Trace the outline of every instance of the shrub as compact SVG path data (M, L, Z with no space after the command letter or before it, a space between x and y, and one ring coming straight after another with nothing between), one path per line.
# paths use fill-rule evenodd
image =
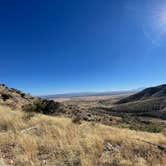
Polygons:
M75 115L74 117L73 115L72 122L76 124L81 124L81 117L79 115Z
M21 93L20 95L23 99L26 95L25 93Z
M51 101L42 99L38 99L34 101L34 103L26 105L25 105L22 107L23 111L28 112L36 112L45 114L50 115L50 114L54 114L58 113L57 114L61 112L60 105L58 102Z
M1 98L5 101L11 98L12 96L8 94L1 94Z

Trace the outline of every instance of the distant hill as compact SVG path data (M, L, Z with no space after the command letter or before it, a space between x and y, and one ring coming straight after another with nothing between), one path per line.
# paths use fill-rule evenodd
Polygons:
M112 108L111 109L117 113L125 114L126 113L135 115L146 116L156 117L158 118L165 119L166 121L166 84L158 86L148 88L138 93L125 98L120 100L121 101L116 102L114 107Z
M130 102L138 101L139 100L143 100L155 98L162 97L166 97L166 84L162 85L154 87L147 88L144 90L136 94L132 95L117 102L117 104L122 104Z

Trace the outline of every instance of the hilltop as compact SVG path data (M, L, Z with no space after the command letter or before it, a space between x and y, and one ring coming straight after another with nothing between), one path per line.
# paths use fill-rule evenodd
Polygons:
M27 94L19 90L12 88L7 87L5 84L0 84L0 105L5 105L11 107L13 109L21 109L22 106L28 104L32 103L36 98L37 97L34 97L29 94Z

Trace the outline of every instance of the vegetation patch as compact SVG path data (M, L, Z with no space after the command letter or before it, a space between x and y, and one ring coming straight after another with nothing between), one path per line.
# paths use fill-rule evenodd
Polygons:
M12 96L8 94L1 94L0 99L1 97L3 101L5 101L11 98L12 98Z
M31 104L25 105L22 107L23 111L28 112L36 112L48 115L57 114L61 112L62 111L60 107L60 103L49 100L42 99L38 99L36 100Z

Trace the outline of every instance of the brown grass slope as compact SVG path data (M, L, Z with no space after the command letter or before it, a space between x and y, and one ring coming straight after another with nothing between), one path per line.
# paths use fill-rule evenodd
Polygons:
M20 111L13 111L9 108L0 105L0 164L20 166L72 166L154 166L159 165L164 166L166 162L166 136L163 134L158 134L134 131L127 129L120 129L90 122L83 122L79 125L72 122L71 119L62 117L53 117L34 113L33 115Z

